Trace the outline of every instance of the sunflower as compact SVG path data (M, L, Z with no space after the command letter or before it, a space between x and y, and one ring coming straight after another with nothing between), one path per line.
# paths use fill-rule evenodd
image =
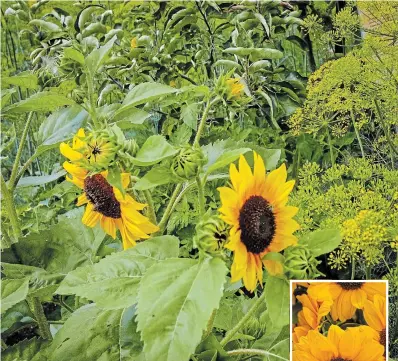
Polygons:
M327 337L314 330L309 331L307 336L301 337L300 342L294 345L293 356L293 361L383 361L384 347L370 337L370 335L366 330L368 326L355 327L344 330L333 324L329 329Z
M366 322L372 329L376 331L373 338L385 347L386 345L386 297L376 294L373 298L373 302L369 300L365 300L363 309Z
M73 138L72 147L65 143L61 143L60 148L61 154L70 159L74 163L85 168L89 165L102 169L109 165L115 156L115 144L102 137L94 137L92 134L86 135L84 129L80 128L77 133Z
M122 237L124 249L130 248L136 244L136 240L149 238L149 234L158 231L158 227L150 222L148 218L139 213L146 205L135 201L131 196L127 194L123 196L119 189L112 187L107 180L108 172L106 171L92 175L84 168L69 162L64 162L63 166L72 177L67 177L68 180L84 191L78 198L77 206L87 204L82 220L86 226L93 227L99 222L103 230L112 237L116 239L116 230L119 229ZM130 181L130 173L122 173L121 176L123 189L126 189ZM75 158L75 150L64 148L64 154L71 160Z
M226 84L228 89L228 98L239 98L241 95L244 89L244 85L241 83L239 78L230 78L226 80Z
M291 234L299 228L298 223L291 218L297 213L298 208L286 205L288 197L294 186L294 181L286 182L287 174L285 164L266 175L264 163L260 156L253 152L254 160L254 168L253 173L245 158L241 156L239 162L239 172L233 163L230 167L230 175L232 188L226 187L218 188L220 195L222 206L219 210L222 215L221 217L230 227L229 242L224 246L234 252L234 258L231 270L231 281L235 282L243 278L246 289L252 292L256 287L257 281L262 284L263 271L261 266L265 265L270 273L277 273L274 261L262 259L269 252L279 252L289 246L297 243L297 238Z
M298 326L294 328L293 333L293 343L299 342L300 338L308 333L308 331L312 329L317 330L319 327L321 319L329 313L333 302L329 300L319 303L314 299L313 299L306 294L295 296L300 302L302 306L302 310L298 312Z
M308 289L308 295L320 302L332 299L333 303L331 310L331 315L334 321L339 320L344 322L354 316L356 309L362 309L367 299L372 300L375 294L385 295L386 291L385 284L381 282L357 282L326 282L311 284Z

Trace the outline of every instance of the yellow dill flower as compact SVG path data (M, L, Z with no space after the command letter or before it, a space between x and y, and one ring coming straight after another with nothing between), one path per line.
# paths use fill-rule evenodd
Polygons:
M254 161L254 170L252 171L245 158L241 156L239 162L239 172L234 164L230 164L230 177L233 188L225 187L218 188L222 205L220 209L222 219L231 226L229 242L224 246L234 252L234 258L231 270L231 281L235 282L243 278L243 282L247 290L254 291L258 282L262 284L263 271L262 266L266 266L268 271L274 274L281 272L281 265L271 260L262 260L268 252L279 252L289 246L297 243L297 238L292 234L299 229L299 224L291 218L298 212L298 208L286 205L289 195L293 188L295 181L286 181L287 173L285 164L267 175L262 158L253 151Z
M339 320L343 322L353 317L356 309L363 309L366 299L373 300L375 295L386 295L386 288L385 283L365 282L323 282L310 284L307 292L309 296L319 302L323 302L329 300L333 301L331 309L331 315L334 321Z
M365 301L363 311L366 322L372 329L376 331L373 338L385 347L386 345L386 326L387 322L386 311L386 297L381 295L376 294L373 299L373 301L367 300Z
M294 345L293 356L293 361L383 361L384 347L372 338L369 332L367 332L368 326L355 327L344 330L334 324L329 328L327 336L321 335L318 331L314 330L309 331L307 336L301 337L300 342Z
M240 82L240 78L230 78L226 80L226 84L228 89L228 99L236 98L240 98L242 94L244 89L244 85Z
M130 41L131 49L133 49L137 48L138 44L138 40L137 37L133 37L135 38L132 38L131 43Z

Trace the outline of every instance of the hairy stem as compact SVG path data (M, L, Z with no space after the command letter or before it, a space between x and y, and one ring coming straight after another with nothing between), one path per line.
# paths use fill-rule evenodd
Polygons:
M355 272L356 262L354 258L352 256L351 269L351 280L354 280L355 278Z
M143 193L146 200L146 202L148 205L148 216L150 220L153 224L156 224L157 222L156 215L154 207L154 205L151 193L150 194L149 190L144 190Z
M173 192L168 204L159 224L159 234L163 234L164 231L166 227L167 223L168 220L172 210L173 210L173 205L182 187L182 183L178 184L177 184Z
M265 356L270 357L270 356L283 360L287 361L289 360L285 358L267 351L259 349L237 349L235 350L227 351L227 354L231 356L246 355L251 355L256 356L254 355Z
M214 105L218 99L216 98L212 101L207 101L203 114L198 127L197 133L195 137L193 145L196 146L198 146L204 127L206 123L207 117L212 105Z
M48 322L45 316L44 311L39 298L37 297L32 297L28 299L28 302L32 312L34 315L39 328L40 333L43 338L48 340L52 340L52 336L50 330Z
M11 190L11 194L12 194L15 187L15 182L18 172L19 165L23 150L27 136L31 121L32 121L33 116L33 112L30 112L27 119L20 141L15 160L13 166L9 182L9 189Z
M200 216L203 216L205 212L205 201L204 190L204 186L201 179L199 175L196 176L196 181L198 189L199 201L199 208Z
M0 175L1 181L1 191L6 211L11 224L12 230L13 230L14 242L17 241L21 233L20 225L16 211L12 193L11 192L8 188L6 184L2 175Z
M250 309L233 328L229 331L227 333L223 340L219 343L223 348L233 337L239 330L241 330L246 323L252 316L257 310L264 301L265 303L265 297L266 293L264 291L263 293L257 300Z

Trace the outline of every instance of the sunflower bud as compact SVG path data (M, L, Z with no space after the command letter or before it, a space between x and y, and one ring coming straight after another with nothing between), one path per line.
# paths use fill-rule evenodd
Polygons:
M299 245L292 246L286 249L284 253L285 260L285 264L284 264L286 272L290 278L297 279L313 279L321 275L322 275L317 269L317 265L321 262L316 259L311 252L306 246L298 244Z
M225 243L227 239L228 233L226 225L221 219L213 214L207 213L200 222L196 225L196 234L194 238L194 245L201 251L207 254L214 256L222 256L222 250Z
M116 142L116 140L111 131L106 129L89 134L85 139L86 145L85 154L88 162L91 167L95 170L107 169L112 164L115 159L119 146Z
M181 148L179 153L176 155L171 164L171 170L173 174L180 178L185 179L190 179L196 176L200 171L202 166L205 164L206 160L204 155L200 148L187 145Z
M261 338L265 333L266 329L266 325L258 318L256 317L252 317L247 321L242 330L242 334L249 335L257 339Z

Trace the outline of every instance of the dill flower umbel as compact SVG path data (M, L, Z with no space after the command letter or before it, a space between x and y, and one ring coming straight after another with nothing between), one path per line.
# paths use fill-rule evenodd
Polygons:
M327 336L321 335L318 331L312 330L308 332L307 336L301 337L299 343L294 344L293 357L293 361L383 361L384 347L372 338L370 333L367 331L368 326L355 327L344 330L334 324L329 328Z
M354 316L356 309L363 309L366 299L373 300L375 295L386 295L386 288L385 283L364 282L360 282L326 282L309 284L308 295L319 302L322 302L332 300L331 315L334 321L339 320L344 322Z
M224 187L218 188L220 195L222 206L219 210L222 214L221 218L231 226L229 240L225 247L234 252L234 259L231 270L231 281L235 282L243 278L243 282L247 290L254 291L258 282L262 285L263 263L271 273L277 273L280 265L270 260L262 260L268 252L279 252L289 246L297 243L297 238L292 234L299 228L299 224L291 218L297 213L298 208L286 205L288 197L294 186L294 181L286 181L287 175L286 167L284 164L267 175L262 158L253 151L254 161L254 167L253 172L244 157L239 158L239 171L233 163L230 167L230 176L232 187Z

